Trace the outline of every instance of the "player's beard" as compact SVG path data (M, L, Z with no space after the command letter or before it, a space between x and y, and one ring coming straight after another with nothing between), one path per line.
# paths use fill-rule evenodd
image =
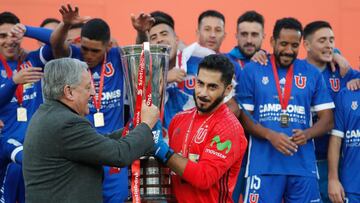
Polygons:
M222 103L223 100L225 96L224 97L225 90L218 98L217 97L211 105L206 108L204 108L200 107L198 103L197 102L195 92L194 90L193 96L195 103L196 106L198 111L202 113L208 113L212 111L221 103ZM207 99L203 98L201 99L204 101L208 101ZM200 97L199 99L201 100Z
M281 53L277 52L274 52L276 62L282 67L287 68L291 66L295 60L297 56L297 54L293 53L295 54L286 54L279 52ZM286 56L290 58L292 58L290 64L286 65L281 63L281 56Z
M257 53L260 49L260 47L255 47L257 46L251 43L246 43L248 44L245 44L244 47L240 47L239 45L238 47L239 49L246 59L251 59L255 53ZM245 52L245 48L243 48L245 47L248 46L253 46L255 50L253 53L247 53Z

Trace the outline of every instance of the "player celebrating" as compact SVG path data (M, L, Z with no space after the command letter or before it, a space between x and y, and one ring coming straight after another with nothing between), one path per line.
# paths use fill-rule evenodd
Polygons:
M92 81L95 87L96 94L89 103L90 113L87 117L94 125L100 134L105 134L113 131L122 128L124 124L123 114L124 96L124 83L122 67L120 55L118 47L112 48L110 41L110 29L107 23L101 19L96 18L88 21L83 25L81 32L80 48L66 42L67 33L72 25L84 22L89 19L83 17L79 17L78 8L73 9L70 5L60 7L60 11L62 15L63 21L52 34L51 39L51 43L56 57L70 56L85 61L89 67L92 75ZM128 194L128 176L127 167L120 169L122 170L106 166L104 168L105 177L103 187L103 192L104 202L122 202L127 200Z
M322 135L332 128L332 109L334 105L327 90L320 72L314 67L305 61L296 59L302 36L302 27L300 22L293 18L284 18L277 21L274 28L271 42L274 52L270 57L271 63L265 66L252 62L245 66L243 79L240 85L241 93L238 98L244 105L245 109L252 112L257 124L250 118L245 115L241 114L241 118L244 125L250 132L249 158L246 174L248 178L245 202L281 202L283 198L285 202L304 202L321 201L318 186L316 165L312 138ZM309 123L311 107L318 113L319 119L317 123L311 127Z

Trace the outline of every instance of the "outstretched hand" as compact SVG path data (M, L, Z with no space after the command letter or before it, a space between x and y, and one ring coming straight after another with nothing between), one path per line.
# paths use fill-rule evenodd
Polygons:
M79 11L78 7L75 7L74 10L70 4L67 4L67 6L64 5L63 4L59 10L62 16L64 24L67 25L72 25L80 23L84 23L90 19L90 17L88 16L82 17L79 15Z
M155 19L149 14L144 13L140 13L140 14L136 16L133 14L131 14L131 19L133 27L139 32L144 32L149 31L152 26L155 22Z

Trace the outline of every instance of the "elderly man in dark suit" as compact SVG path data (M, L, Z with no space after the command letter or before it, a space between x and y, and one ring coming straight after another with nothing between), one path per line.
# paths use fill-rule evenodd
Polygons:
M45 67L44 75L43 92L45 99L45 103L41 105L30 121L24 145L23 172L25 180L26 194L26 202L30 203L35 202L102 202L102 165L121 167L128 165L153 148L154 144L151 129L158 119L159 112L156 106L147 107L143 102L141 123L124 138L121 138L122 131L117 131L105 136L100 136L84 116L89 113L88 101L95 93L86 64L75 59L63 58L49 62Z

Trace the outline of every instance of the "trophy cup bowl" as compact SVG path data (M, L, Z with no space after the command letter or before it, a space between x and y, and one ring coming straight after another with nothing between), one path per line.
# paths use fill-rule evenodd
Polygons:
M170 177L170 169L162 165L152 156L144 156L140 158L140 194L142 202L173 202L173 197L171 192ZM145 69L144 73L145 77L145 85L151 84L151 95L152 103L158 107L160 112L160 119L162 119L165 95L166 79L169 63L169 57L170 47L166 45L151 44L153 45L149 45L149 52L143 56L145 61ZM139 68L141 56L145 46L141 45L132 45L121 47L123 70L125 77L128 101L130 106L130 113L132 118L134 118L134 112L136 104L138 81ZM129 175L129 187L131 184L131 168L130 166ZM149 93L142 94L144 99L144 95Z

